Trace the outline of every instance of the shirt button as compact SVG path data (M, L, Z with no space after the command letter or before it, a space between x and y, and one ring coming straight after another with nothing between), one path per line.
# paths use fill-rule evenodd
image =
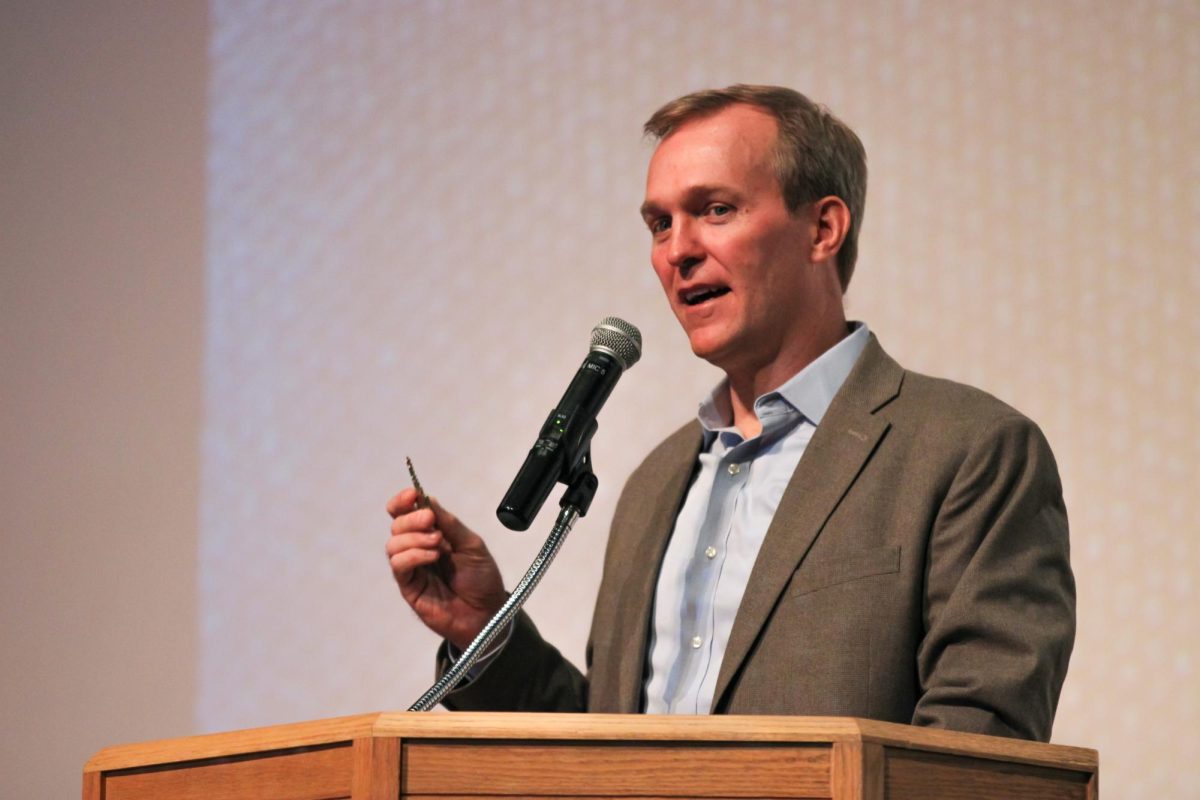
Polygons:
M709 559L713 559L717 553L717 549L712 546L708 546L704 552L706 557Z
M694 636L691 641L691 645L693 649L698 649L702 646L703 642L702 637L698 636Z
M732 463L728 465L727 471L731 475L736 475L740 473L741 469L741 465L738 463Z

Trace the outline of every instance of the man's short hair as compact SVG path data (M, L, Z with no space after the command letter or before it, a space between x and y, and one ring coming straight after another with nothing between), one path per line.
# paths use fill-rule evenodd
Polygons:
M664 104L646 123L643 132L661 141L684 123L714 114L734 104L749 104L770 113L777 120L778 134L773 161L785 203L790 212L795 213L804 205L830 195L839 197L850 209L851 223L837 258L837 268L842 290L846 289L854 270L857 254L857 239L864 211L867 177L865 149L855 133L827 109L798 92L784 87L740 84L723 89L698 91Z

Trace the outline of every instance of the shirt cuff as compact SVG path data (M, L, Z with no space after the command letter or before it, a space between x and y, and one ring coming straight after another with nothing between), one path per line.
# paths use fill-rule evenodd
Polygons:
M498 657L513 636L514 624L511 620L502 633L496 636L459 684L459 686L465 686L477 679ZM457 662L462 655L462 651L451 642L447 641L447 654L451 668Z

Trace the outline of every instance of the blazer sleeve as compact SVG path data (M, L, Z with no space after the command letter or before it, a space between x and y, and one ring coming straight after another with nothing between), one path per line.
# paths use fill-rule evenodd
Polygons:
M515 619L512 635L504 648L479 676L450 692L442 703L450 710L481 711L542 711L581 712L587 709L587 682L583 675L554 647L543 639L530 618L521 610ZM439 677L451 668L444 641L437 653L437 673Z
M1074 640L1075 628L1075 585L1069 562L1067 519L1056 464L1044 436L1030 420L1016 413L994 420L970 444L935 519L927 556L923 613L925 633L917 652L919 695L912 720L914 724L1047 741Z

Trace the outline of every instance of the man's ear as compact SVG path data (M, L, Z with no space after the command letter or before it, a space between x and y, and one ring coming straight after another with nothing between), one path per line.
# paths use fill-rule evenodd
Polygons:
M849 231L851 220L850 210L843 200L835 196L827 196L815 202L813 208L813 218L815 222L811 258L814 263L835 259Z

